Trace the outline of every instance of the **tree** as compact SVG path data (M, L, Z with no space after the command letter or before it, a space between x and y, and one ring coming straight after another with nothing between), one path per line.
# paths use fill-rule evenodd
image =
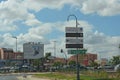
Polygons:
M53 66L57 67L61 67L59 66L64 65L60 62L55 62L53 65Z
M120 56L113 56L112 60L111 58L111 63L114 65L120 64Z
M76 65L76 61L71 61L70 60L69 65Z
M96 67L100 65L97 63L97 62L91 61L90 64L91 67Z
M34 66L38 66L40 62L40 59L36 59L32 60Z
M51 56L51 52L49 52L45 54L45 58L47 59L49 59L47 58Z

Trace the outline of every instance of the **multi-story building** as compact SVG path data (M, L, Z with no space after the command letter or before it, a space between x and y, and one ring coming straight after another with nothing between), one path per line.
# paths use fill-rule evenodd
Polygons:
M103 66L107 64L108 63L108 59L106 58L101 58L101 63L99 63Z
M0 58L1 60L5 60L14 59L14 54L13 49L7 48L0 48Z
M21 52L14 52L13 49L9 48L0 48L0 60L10 60L19 59L23 59L23 53Z
M41 44L39 41L38 43L32 42L27 42L29 43L24 43L23 45L24 59L38 59L42 57L44 57L44 44Z
M54 60L54 62L61 62L62 64L66 64L66 59L64 58L57 58L57 56Z
M81 54L77 55L79 56L79 63L86 66L90 65L90 63L95 61L96 59L97 61L97 54L94 54L88 53L86 54ZM73 56L71 56L68 61L68 62L71 61L76 61L77 56L75 55Z
M18 59L19 60L24 59L24 55L23 52L14 52L14 59Z

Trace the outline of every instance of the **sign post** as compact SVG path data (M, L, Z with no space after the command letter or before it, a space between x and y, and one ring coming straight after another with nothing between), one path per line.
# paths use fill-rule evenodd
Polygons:
M86 52L85 48L84 50L83 47L83 28L82 27L78 27L77 17L74 15L69 15L67 19L69 22L69 18L72 16L75 17L76 21L76 27L66 27L66 48L72 49L70 48L77 49L75 50L68 50L68 53L72 54L76 54L77 55L76 64L77 76L77 80L80 80L79 71L79 65L78 58L78 54L85 54ZM80 49L82 50L79 50Z

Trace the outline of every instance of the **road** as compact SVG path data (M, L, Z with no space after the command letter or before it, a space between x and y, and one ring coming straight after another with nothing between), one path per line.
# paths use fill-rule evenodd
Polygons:
M44 79L38 78L31 76L34 74L41 74L39 73L7 73L5 74L0 74L0 80L50 80L48 79ZM43 74L45 73L40 73Z

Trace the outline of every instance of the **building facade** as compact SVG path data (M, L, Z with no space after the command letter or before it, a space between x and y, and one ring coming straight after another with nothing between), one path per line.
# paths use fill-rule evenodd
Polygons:
M39 41L38 43L32 42L27 42L29 43L24 43L23 45L24 59L38 59L44 57L44 44L41 44Z
M106 58L101 58L101 63L99 64L103 66L106 65L107 65L108 61L108 59Z
M24 55L23 52L14 52L14 59L18 59L19 60L24 59Z
M97 60L97 54L94 54L88 53L86 54L81 54L77 55L79 56L79 63L85 66L89 66L91 62L95 62L93 61ZM68 60L68 62L72 61L76 61L77 56L75 55L73 56L71 56Z
M23 59L23 53L21 52L14 52L13 49L7 48L0 48L0 60L10 60L19 59Z
M7 60L14 59L14 54L13 49L7 48L0 48L0 60Z

